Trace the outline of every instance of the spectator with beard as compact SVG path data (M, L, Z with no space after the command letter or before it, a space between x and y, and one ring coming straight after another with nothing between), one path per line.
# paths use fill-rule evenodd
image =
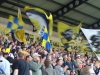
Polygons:
M37 53L33 53L32 56L33 60L29 62L32 72L32 75L42 75L43 65L46 58L45 56L44 58L40 60L40 56L42 56Z

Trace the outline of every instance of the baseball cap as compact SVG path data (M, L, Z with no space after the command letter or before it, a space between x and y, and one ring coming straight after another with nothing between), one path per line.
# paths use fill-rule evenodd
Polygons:
M34 53L32 56L32 57L37 56L42 56L37 53Z
M58 57L59 60L63 60L63 57Z

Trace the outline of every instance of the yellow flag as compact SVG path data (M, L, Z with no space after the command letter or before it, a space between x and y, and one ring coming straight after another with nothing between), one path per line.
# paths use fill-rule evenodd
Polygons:
M15 31L14 34L15 37L18 41L26 43L26 39L24 29L19 29Z
M0 35L5 34L6 34L10 33L11 29L3 27L0 27Z
M81 22L78 26L71 26L62 22L58 22L58 35L62 42L62 43L66 43L70 41L71 41L71 40L76 38L77 34L79 34L80 27L82 26Z
M53 26L53 17L51 13L50 12L48 16L47 14L43 9L32 7L34 8L28 7L30 6L25 6L25 8L24 9L27 15L28 16L32 23L36 28L40 36L43 35L41 33L43 29L43 27L47 27L48 32L49 36L49 38L52 34Z
M60 22L58 22L58 35L61 40L62 43L68 51L73 51L71 50L80 51L85 51L87 48L89 52L89 49L86 45L86 41L85 44L82 40L82 38L79 34L80 28L82 25L82 23L81 23L77 26L71 26L67 24Z
M24 26L24 21L22 19L21 11L18 7L18 14L19 24L20 26Z

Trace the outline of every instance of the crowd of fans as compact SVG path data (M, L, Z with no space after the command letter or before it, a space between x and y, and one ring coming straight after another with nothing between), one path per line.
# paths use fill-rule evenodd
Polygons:
M36 42L30 45L27 45L23 43L18 42L17 40L13 40L12 38L7 35L8 36L0 36L0 75L100 75L99 69L100 71L100 65L99 60L91 55L88 55L86 52L83 56L81 53L73 51L74 52L68 52L64 50L60 49L57 49L53 48L53 49L49 51L42 47L41 44Z

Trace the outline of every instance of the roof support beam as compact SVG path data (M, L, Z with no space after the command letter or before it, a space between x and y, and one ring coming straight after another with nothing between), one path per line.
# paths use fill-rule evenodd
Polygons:
M94 17L83 12L79 11L75 9L72 10L78 13L82 14L86 16L94 19L99 20L99 18Z
M75 9L72 10L76 12L84 15L94 19L99 20L99 19L88 14L82 12ZM63 4L50 0L47 1L54 2L56 4L61 5L59 6L63 6ZM90 5L92 4L90 4L86 2L86 3ZM92 6L92 7L93 7L94 6Z
M88 26L88 28L93 29L91 28L96 29L100 29L100 18L98 21ZM84 4L86 4L98 10L100 10L100 8L87 2Z
M6 3L16 6L21 7L19 8L24 8L24 6L19 4L8 1L6 1Z
M0 0L0 5L5 2L8 0Z
M6 17L12 14L8 13L5 13L7 12L0 11L0 16L7 18L9 17ZM27 24L29 24L33 26L33 32L34 30L35 32L34 27L30 21L29 19L25 18L23 18L23 21ZM11 10L13 12L17 12L17 10L8 8L9 7L1 6L3 8L7 10ZM24 6L11 2L8 3L22 8L24 7ZM53 27L55 28L52 30L57 32L57 27ZM26 14L22 12L23 16L24 15ZM15 16L17 15L13 14L11 15ZM54 23L55 25L55 22Z
M80 22L80 21L73 19L65 16L63 17L73 21L78 25ZM90 24L87 24L83 22L81 23L86 26Z
M11 8L9 8L4 6L0 6L2 8L8 10L15 12L17 12L19 11ZM26 15L25 12L21 12L21 14L25 16Z
M56 2L52 0L47 0L47 1L57 4L61 6L64 6L60 3ZM68 22L68 23L76 25L76 24L66 20L66 21L62 19L58 19L64 22ZM30 4L22 1L19 1L27 5L29 5L33 6L33 5ZM52 12L51 11L44 9L45 10L48 12ZM36 6L34 6L34 7L38 7ZM57 29L56 26L55 29ZM43 9L42 7L41 9ZM39 6L39 8L40 8L40 7Z
M80 22L80 21L70 18L67 16L68 17L64 16L62 17L65 19L67 19L72 21L73 23L70 24L78 25ZM96 18L92 16L85 13L81 12L77 10L75 11L75 9L72 10L79 13L87 16L93 18L97 20L99 18ZM53 3L57 4L61 6L65 6L62 4L52 0L47 0ZM81 22L83 23L83 27L86 27L88 24Z
M84 3L98 10L100 10L100 8L91 4L87 2Z
M100 29L100 20L96 21L98 22L93 23L93 24L88 26L89 29Z
M66 5L64 5L64 6L53 13L54 19L57 19L65 14L79 6L89 0L73 0L73 1L69 3Z
M48 1L55 4L62 6L64 5L53 0L46 0Z
M16 0L16 2L20 3L33 7L37 7L42 9L46 11L47 12L52 12L50 11L37 6L30 4L20 0L18 1ZM19 4L13 3L15 2L7 1L7 3L11 4L15 6L17 6L22 8L26 7ZM15 4L16 5L14 5L14 4Z
M8 4L14 5L19 7L24 8L24 6L19 4L17 4L13 2L7 1ZM61 19L57 19L62 21L65 22L70 23L71 24L76 25L76 24L70 21ZM2 6L2 8L9 9L10 10L9 8ZM14 9L11 10L12 11L13 10L14 12ZM56 31L58 30L53 29ZM21 13L24 14L26 13ZM23 2L22 1L22 3L23 3ZM45 9L44 8L44 10L45 10ZM15 11L16 11L16 10L15 9ZM57 29L57 28L56 27L56 29Z
M72 10L76 12L84 15L94 19L99 20L99 18L94 17L88 14L82 12L75 9ZM99 10L100 10L100 8L93 5L87 2L84 3L90 6ZM57 2L52 0L47 0L53 3L58 4L58 5L63 6L63 4ZM76 19L76 21L77 21L77 20Z

